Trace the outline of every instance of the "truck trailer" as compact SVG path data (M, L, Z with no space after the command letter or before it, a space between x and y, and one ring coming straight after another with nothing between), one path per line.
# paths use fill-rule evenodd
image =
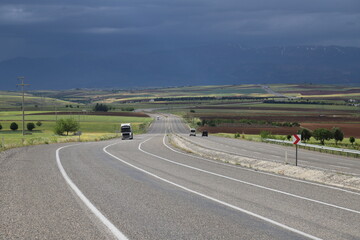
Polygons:
M124 123L126 124L121 124L121 130L122 136L122 140L129 139L133 139L133 135L131 127L131 124L129 123Z

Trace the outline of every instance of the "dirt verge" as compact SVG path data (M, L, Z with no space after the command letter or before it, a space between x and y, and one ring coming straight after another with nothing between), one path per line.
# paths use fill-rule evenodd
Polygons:
M188 142L183 138L177 135L171 134L173 135L169 135L171 144L187 152L203 157L227 163L229 163L256 170L272 173L295 178L303 180L315 182L348 189L360 191L360 177L356 176L348 175L331 171L324 171L303 167L293 166L285 164L274 162L257 160L252 158L245 157L207 149L193 143Z

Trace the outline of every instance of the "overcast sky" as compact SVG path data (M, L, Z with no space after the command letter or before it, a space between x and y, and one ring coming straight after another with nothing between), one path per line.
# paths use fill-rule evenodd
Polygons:
M355 46L360 47L360 0L30 0L0 0L0 60L18 57L37 57L58 56L77 53L96 54L118 54L122 52L140 52L171 48L180 48L202 44L239 43L246 46L326 45Z

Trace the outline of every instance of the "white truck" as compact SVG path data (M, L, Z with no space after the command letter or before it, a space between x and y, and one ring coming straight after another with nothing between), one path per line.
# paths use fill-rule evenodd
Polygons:
M122 140L129 139L133 139L133 135L131 127L131 124L129 123L124 123L126 124L121 124L121 130L122 136Z

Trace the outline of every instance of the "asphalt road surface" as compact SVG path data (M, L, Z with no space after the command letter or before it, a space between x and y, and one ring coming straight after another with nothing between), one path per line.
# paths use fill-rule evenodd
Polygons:
M134 140L116 140L90 143L78 143L35 146L9 150L0 154L0 239L257 239L360 239L360 193L258 172L193 156L175 149L169 144L165 132L174 131L186 135L188 130L178 118L161 116L160 120L155 120L148 134L134 136ZM205 139L198 137L191 139L215 148L235 147L212 137Z

